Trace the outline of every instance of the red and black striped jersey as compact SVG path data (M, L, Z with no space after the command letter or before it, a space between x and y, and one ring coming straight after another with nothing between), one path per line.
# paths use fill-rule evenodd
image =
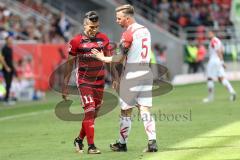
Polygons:
M91 49L103 50L105 56L111 56L112 54L110 48L109 42L109 38L104 34L100 32L98 32L95 37L90 39L90 38L83 34L76 35L70 42L70 45L69 54L73 56L77 56L78 72L77 79L78 77L78 84L80 85L87 84L92 86L93 87L97 87L102 86L104 85L104 81L105 73L104 63L100 61L95 58L91 57Z

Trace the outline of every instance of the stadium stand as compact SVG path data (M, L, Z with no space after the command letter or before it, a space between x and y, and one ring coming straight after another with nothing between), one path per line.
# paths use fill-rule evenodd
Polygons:
M135 1L131 0L127 0L127 2L137 6L140 10L141 15L157 24L161 27L165 29L178 36L183 35L179 32L183 31L187 34L186 38L189 39L194 38L198 38L198 41L203 41L206 39L202 35L203 30L204 32L205 27L210 27L219 30L221 38L226 39L230 39L232 35L232 23L230 20L230 16L231 0L183 0L179 1L175 0L137 0Z
M68 17L63 12L57 11L52 8L46 6L40 1L29 0L25 0L11 1L7 0L6 3L1 3L0 10L0 15L2 15L0 19L1 27L0 33L1 31L1 39L3 39L4 35L9 34L14 36L18 40L33 40L37 42L46 43L63 43L67 42L70 37L75 34L74 27L79 27L80 25L79 23ZM6 6L11 6L10 9Z

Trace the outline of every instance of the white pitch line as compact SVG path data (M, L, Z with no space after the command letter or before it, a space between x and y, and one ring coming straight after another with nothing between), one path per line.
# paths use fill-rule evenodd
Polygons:
M38 111L34 112L26 113L15 115L10 116L0 117L0 123L2 121L14 119L19 118L30 116L33 116L38 115L44 113L48 113L52 111L53 113L54 111L54 109L47 109L49 110ZM70 107L75 107L79 105L74 105Z
M25 117L38 115L44 113L48 113L52 111L52 108L51 110L47 110L35 112L21 114L9 116L3 117L0 118L0 123L2 121L14 119L19 118Z

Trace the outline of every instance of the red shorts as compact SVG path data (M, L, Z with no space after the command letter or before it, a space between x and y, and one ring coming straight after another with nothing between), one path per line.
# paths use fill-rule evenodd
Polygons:
M79 90L81 94L81 99L85 113L88 109L89 111L97 109L101 106L103 97L103 93L104 89L103 87L99 88L95 88L86 86L83 86L79 87Z

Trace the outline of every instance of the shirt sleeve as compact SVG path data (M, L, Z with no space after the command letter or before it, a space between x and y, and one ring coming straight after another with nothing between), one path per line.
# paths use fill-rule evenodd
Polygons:
M113 54L113 48L111 47L109 38L106 36L104 39L104 55L107 56L112 56Z
M70 55L75 56L77 55L77 44L78 44L76 39L72 39L68 44L68 50Z
M128 31L125 31L122 35L120 43L120 46L121 52L125 55L129 54L128 53L128 51L131 46L133 39L132 32Z
M215 49L216 50L222 49L222 44L220 40L215 38L211 40L211 47Z
M131 31L125 31L122 35L121 40L122 46L126 48L130 48L133 40L133 36Z

